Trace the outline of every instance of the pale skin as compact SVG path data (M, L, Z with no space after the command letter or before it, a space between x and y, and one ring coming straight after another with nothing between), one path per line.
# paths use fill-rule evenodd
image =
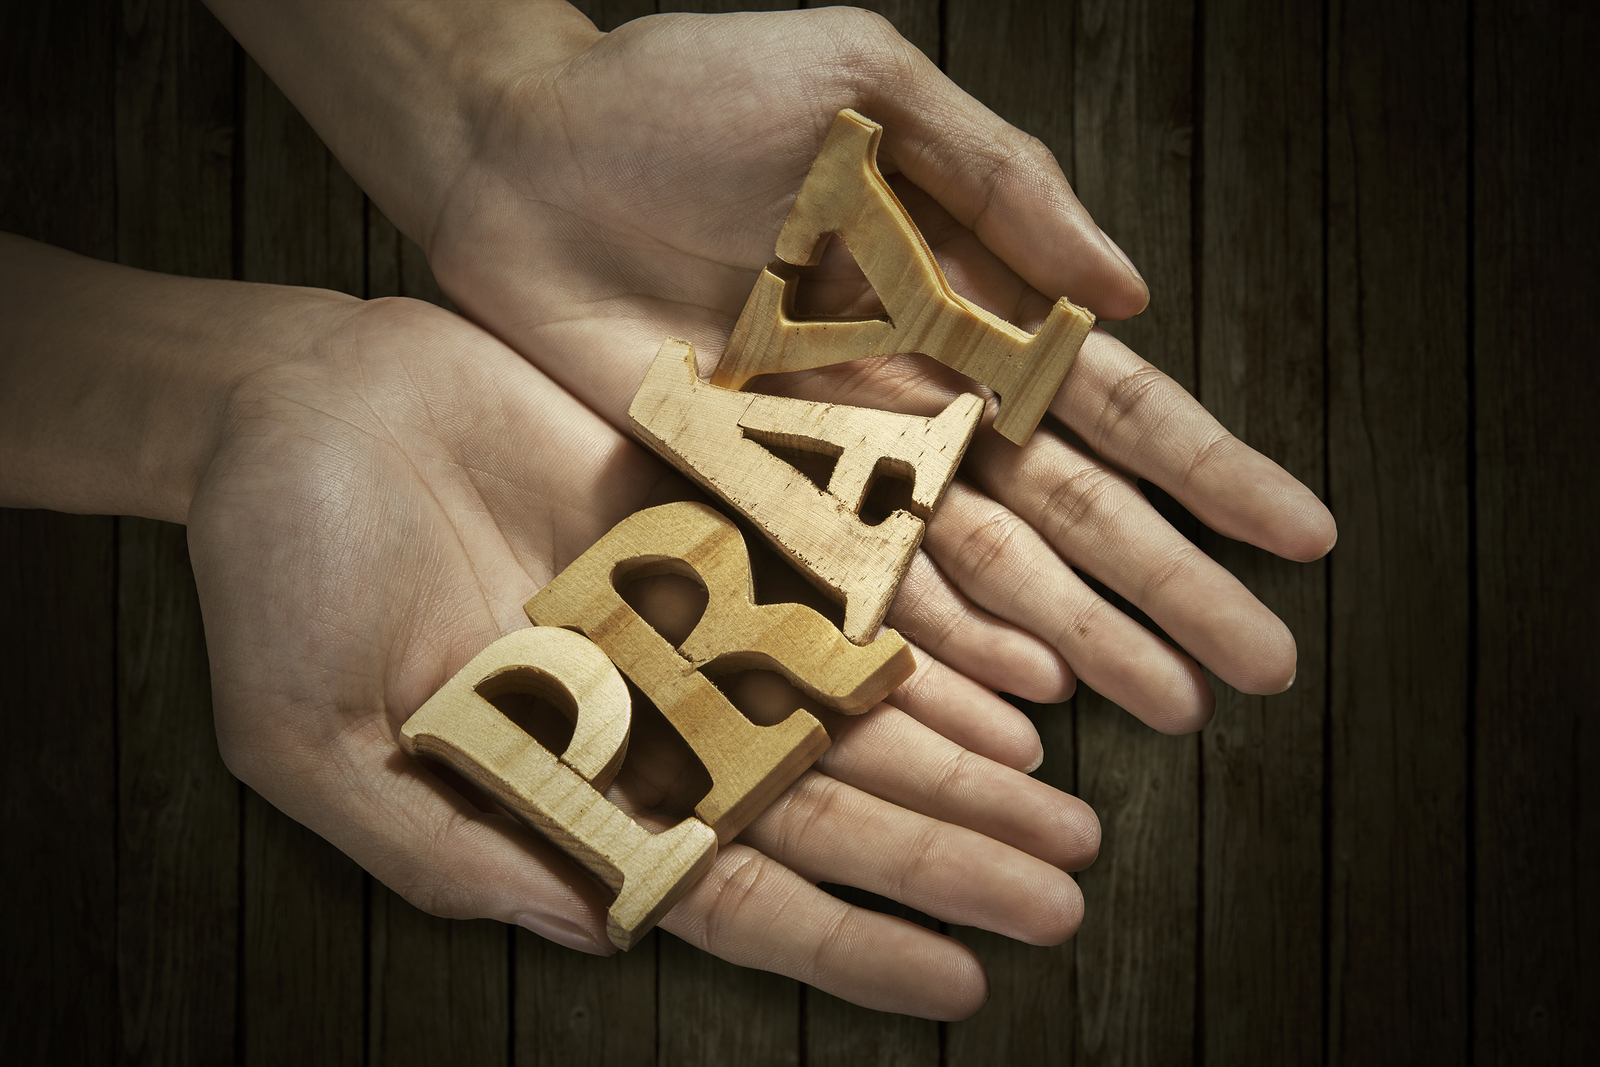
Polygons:
M326 291L166 277L98 262L0 234L0 505L135 514L186 523L210 651L218 744L230 769L283 811L315 830L417 906L444 917L495 917L583 951L607 953L604 891L567 858L472 793L403 754L394 740L399 724L482 647L526 622L521 603L626 514L685 494L683 482L491 335L452 314L413 300L362 301ZM814 883L857 885L944 919L1044 945L1072 936L1084 901L1069 873L1094 860L1100 828L1087 806L1023 773L1039 761L1038 739L1000 698L923 653L919 672L886 703L858 718L824 717L835 745L717 858L714 868L662 923L672 933L736 963L777 971L870 1007L950 1020L972 1014L988 993L982 963L958 940L836 900ZM698 797L662 721L642 713L612 799L650 823L655 809L682 812Z
M1060 295L1112 320L1138 313L1150 297L1136 270L1080 206L1048 151L958 89L879 17L845 9L711 16L653 15L603 35L567 3L275 3L211 0L212 8L293 100L387 215L425 248L439 282L462 312L532 361L613 425L625 429L627 406L664 336L693 341L706 371L721 349L835 113L850 106L885 126L880 160L958 292L1031 329ZM982 429L887 620L978 682L1040 701L1065 698L1081 679L1157 729L1180 734L1205 725L1215 702L1200 665L1243 692L1270 695L1293 683L1297 656L1292 634L1243 585L1172 528L1137 490L1136 477L1159 484L1215 531L1298 561L1320 558L1336 540L1335 522L1316 496L1270 460L1234 438L1176 384L1102 330L1093 332L1035 438L1021 450ZM800 374L777 387L799 394L930 415L965 384L919 356ZM872 296L847 260L832 255L818 271L811 307L836 312L865 312ZM1146 612L1181 648L1159 639L1098 595L1077 573L1088 572Z
M877 19L838 10L717 17L659 16L603 36L566 4L215 3L211 6L278 81L388 215L424 247L445 291L485 332L408 301L363 304L329 294L104 275L105 266L55 268L10 241L4 251L5 311L21 339L3 365L0 498L10 503L187 520L209 629L222 751L240 776L419 905L442 915L499 917L587 951L606 951L598 890L562 857L397 753L393 726L477 649L516 624L519 601L624 514L681 490L614 431L662 336L688 337L709 361L719 350L834 112L848 105L885 124L883 163L959 291L1030 328L1061 294L1110 319L1137 313L1148 297L1136 271L1089 219L1046 152L956 89ZM1155 480L1216 530L1294 559L1316 559L1335 539L1327 509L1275 464L1233 439L1178 387L1104 333L1093 334L1052 410L1069 433L1045 429L1022 451L981 433L888 620L928 648L923 672L869 717L830 724L836 747L736 843L663 925L725 958L790 974L862 1004L943 1019L971 1014L986 992L981 965L959 942L833 901L813 881L862 885L946 919L1045 944L1071 936L1083 906L1068 871L1092 860L1099 832L1087 808L1017 772L1038 764L1038 742L1026 720L975 682L1043 700L1066 696L1080 677L1162 731L1195 730L1211 716L1212 698L1197 663L1248 693L1281 691L1294 677L1294 640L1268 609L1155 515L1129 475ZM792 391L928 414L960 385L915 358L798 377ZM1151 635L1099 598L1073 570L1087 570L1145 610L1195 658ZM669 763L620 782L623 804L677 804ZM835 261L820 272L818 308L865 309L860 281Z

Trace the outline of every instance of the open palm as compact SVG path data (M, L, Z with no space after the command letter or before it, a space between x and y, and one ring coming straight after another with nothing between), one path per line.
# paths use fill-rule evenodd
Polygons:
M400 300L365 303L313 293L295 320L312 323L317 341L303 359L258 371L234 392L224 434L189 507L190 538L212 661L219 744L231 769L282 810L316 830L417 906L444 916L501 918L587 951L607 952L604 893L572 862L464 789L401 754L396 727L475 652L526 621L521 602L628 513L685 495L680 480L482 330L430 305ZM1082 803L952 741L887 703L859 718L826 718L835 746L719 856L713 869L676 907L663 926L728 959L785 973L871 1006L946 1018L971 1014L986 996L982 967L960 943L918 926L844 904L814 887L817 881L854 885L899 899L940 918L1046 944L1071 936L1082 914L1081 895L1066 873L1093 860L1099 831ZM627 810L683 810L697 799L678 746L643 714L612 797ZM909 707L950 708L991 738L990 753L1016 763L1037 758L1037 740L1018 736L1003 702L929 661L897 699Z
M625 25L554 68L531 71L479 118L474 155L453 172L444 204L415 227L442 285L463 312L533 361L617 427L627 427L626 408L663 337L694 341L706 371L719 353L836 111L852 106L885 126L881 161L959 292L1031 329L1062 294L1109 319L1136 313L1147 299L1142 281L1077 204L1048 151L964 95L882 21L859 11L825 10L726 16L660 15ZM1277 466L1234 439L1176 384L1100 330L1091 335L1040 431L1023 449L981 430L887 621L984 684L1042 701L1066 696L1077 675L1154 726L1175 733L1204 725L1213 700L1196 659L1245 692L1274 693L1291 683L1297 658L1289 631L1235 579L1166 524L1136 487L1137 476L1158 483L1216 530L1295 559L1314 559L1332 546L1333 520L1314 496ZM798 375L781 387L806 396L920 413L936 411L965 383L922 358L896 358ZM825 260L811 288L828 311L862 311L872 294L843 254ZM1076 573L1082 570L1129 599L1189 653L1174 648L1109 604Z

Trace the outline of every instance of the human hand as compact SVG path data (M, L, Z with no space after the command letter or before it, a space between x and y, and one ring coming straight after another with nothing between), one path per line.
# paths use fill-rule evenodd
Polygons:
M1049 153L966 96L880 20L862 12L831 10L721 16L664 15L632 22L555 64L532 70L477 119L474 152L456 169L447 193L415 232L456 306L529 357L617 426L662 337L687 337L707 359L719 353L836 110L849 105L884 124L881 161L958 292L1031 330L1061 294L1110 319L1138 312L1147 297L1141 280L1078 204ZM1335 526L1320 501L1279 467L1233 438L1175 383L1102 331L1092 333L1036 437L1023 449L981 431L887 620L981 682L1042 701L1067 696L1075 674L1158 729L1181 733L1206 723L1213 697L1195 659L1244 692L1275 693L1291 683L1297 654L1289 631L1234 578L1173 529L1136 488L1136 476L1159 484L1215 530L1297 560L1315 559L1331 548ZM965 384L924 359L899 358L790 376L783 387L801 396L928 414ZM872 295L845 257L832 254L810 280L814 310L867 313ZM1075 573L1081 569L1128 598L1196 659L1160 640L1096 593Z
M232 387L214 449L197 481L186 515L210 651L219 744L231 769L277 807L314 829L420 908L443 916L500 918L587 952L609 952L603 891L570 860L443 775L401 754L394 737L400 723L474 654L507 631L527 625L521 603L626 514L686 493L682 482L489 335L444 311L411 301L358 302L330 294L278 289L283 298L255 328L300 355L255 369ZM663 922L664 928L731 961L778 971L871 1007L948 1019L972 1013L987 992L981 963L960 942L901 920L846 905L815 887L817 881L852 885L895 898L945 921L982 927L1034 943L1056 943L1076 930L1083 901L1067 871L1093 860L1099 828L1084 804L951 740L929 726L965 729L980 752L1026 767L1038 761L1037 739L1006 703L923 656L921 671L885 705L856 718L822 715L835 745L738 838ZM607 795L629 812L685 813L699 796L692 761L660 716L638 708L627 764ZM775 702L747 700L756 714Z

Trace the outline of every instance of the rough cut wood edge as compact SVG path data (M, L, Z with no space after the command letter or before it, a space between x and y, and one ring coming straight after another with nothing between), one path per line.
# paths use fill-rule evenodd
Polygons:
M716 856L716 834L692 817L657 835L645 830L600 793L621 764L632 710L625 683L604 653L586 638L567 630L535 627L510 633L486 648L421 707L400 729L401 744L410 754L434 757L455 768L560 847L617 894L608 911L608 936L621 950L633 947L701 876ZM567 754L560 760L488 702L490 696L528 682L530 675L563 688L576 706L574 734ZM573 766L573 761L596 770L593 778Z
M1033 336L953 292L928 246L876 166L876 153L883 127L847 108L839 113L800 190L777 242L778 261L761 272L711 381L722 388L739 389L757 375L821 367L866 357L909 352L924 353L993 389L1000 399L995 429L1018 445L1026 443L1055 395L1095 320L1093 314L1062 297ZM883 303L888 321L795 321L792 299L798 277L793 267L817 264L830 234L840 234Z
M868 709L909 676L914 668L909 648L897 632L887 631L866 647L853 645L819 613L798 604L755 605L748 552L736 526L706 505L682 502L645 510L626 518L526 603L525 610L535 625L566 627L587 635L653 701L701 759L713 783L710 792L696 805L696 813L725 844L759 814L830 745L826 732L814 717L800 708L775 725L757 726L742 714L700 670L718 673L754 668L774 669L811 697L847 713ZM677 573L697 580L709 593L705 614L677 650L622 599L617 584L658 573Z
M862 645L876 633L920 543L927 519L947 488L982 415L982 400L965 393L934 418L740 392L705 384L697 377L693 347L671 338L664 343L630 407L629 416L641 438L674 465L739 510L816 585L845 606L844 635ZM912 511L896 510L878 525L867 525L857 515L879 470L912 480ZM760 440L837 458L827 492L761 444Z

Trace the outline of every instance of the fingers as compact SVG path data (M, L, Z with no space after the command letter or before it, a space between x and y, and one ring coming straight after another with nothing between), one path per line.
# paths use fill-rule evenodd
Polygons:
M839 997L873 1009L952 1021L970 1016L982 1006L988 995L987 977L975 955L960 942L905 921L848 905L820 890L786 866L737 841L721 849L712 868L668 915L661 926L692 944L736 964L760 968L793 977Z
M832 716L826 721L833 744L817 763L817 769L883 800L943 822L960 825L1066 870L1082 870L1094 862L1100 843L1100 823L1088 805L1033 778L980 756L945 738L886 703L858 717Z
M863 55L861 62L874 66L860 109L884 125L882 151L901 172L928 192L1035 288L1053 298L1066 296L1108 320L1136 315L1148 302L1149 292L1142 278L1121 250L1098 228L1070 188L1054 156L1040 141L1010 125L949 80L931 61L911 47L886 41L880 52Z
M1037 729L1026 715L993 692L912 645L917 670L888 698L896 707L955 744L985 758L1026 773L1034 770L1042 763L1043 751Z
M1230 574L1170 526L1127 478L1110 470L1052 434L1040 432L1021 450L991 434L975 440L968 457L972 481L1044 536L1066 562L1086 569L1152 617L1171 637L1231 685L1247 693L1277 693L1288 687L1295 672L1295 644L1286 627Z
M924 552L916 553L885 621L955 670L983 685L1042 703L1067 699L1075 683L1070 669L1053 648L1029 632L979 609L951 584Z
M983 835L886 802L827 775L809 771L744 831L740 839L809 880L851 885L897 900L943 921L979 927L1034 944L1057 944L1073 935L1082 919L1083 898L1075 882L1056 866Z
M1338 534L1332 516L1316 495L1277 465L1228 433L1187 391L1102 330L1090 334L1050 410L1108 461L1162 486L1207 525L1228 537L1245 541L1289 559L1309 562L1330 551Z
M1198 665L1108 603L1067 566L1041 532L1039 516L1029 519L959 481L952 484L924 539L926 547L956 584L982 605L1051 642L1088 685L1156 729L1171 734L1198 730L1210 720L1215 700ZM1047 516L1052 506L1048 499L1034 510ZM1050 487L1027 486L1038 494Z

